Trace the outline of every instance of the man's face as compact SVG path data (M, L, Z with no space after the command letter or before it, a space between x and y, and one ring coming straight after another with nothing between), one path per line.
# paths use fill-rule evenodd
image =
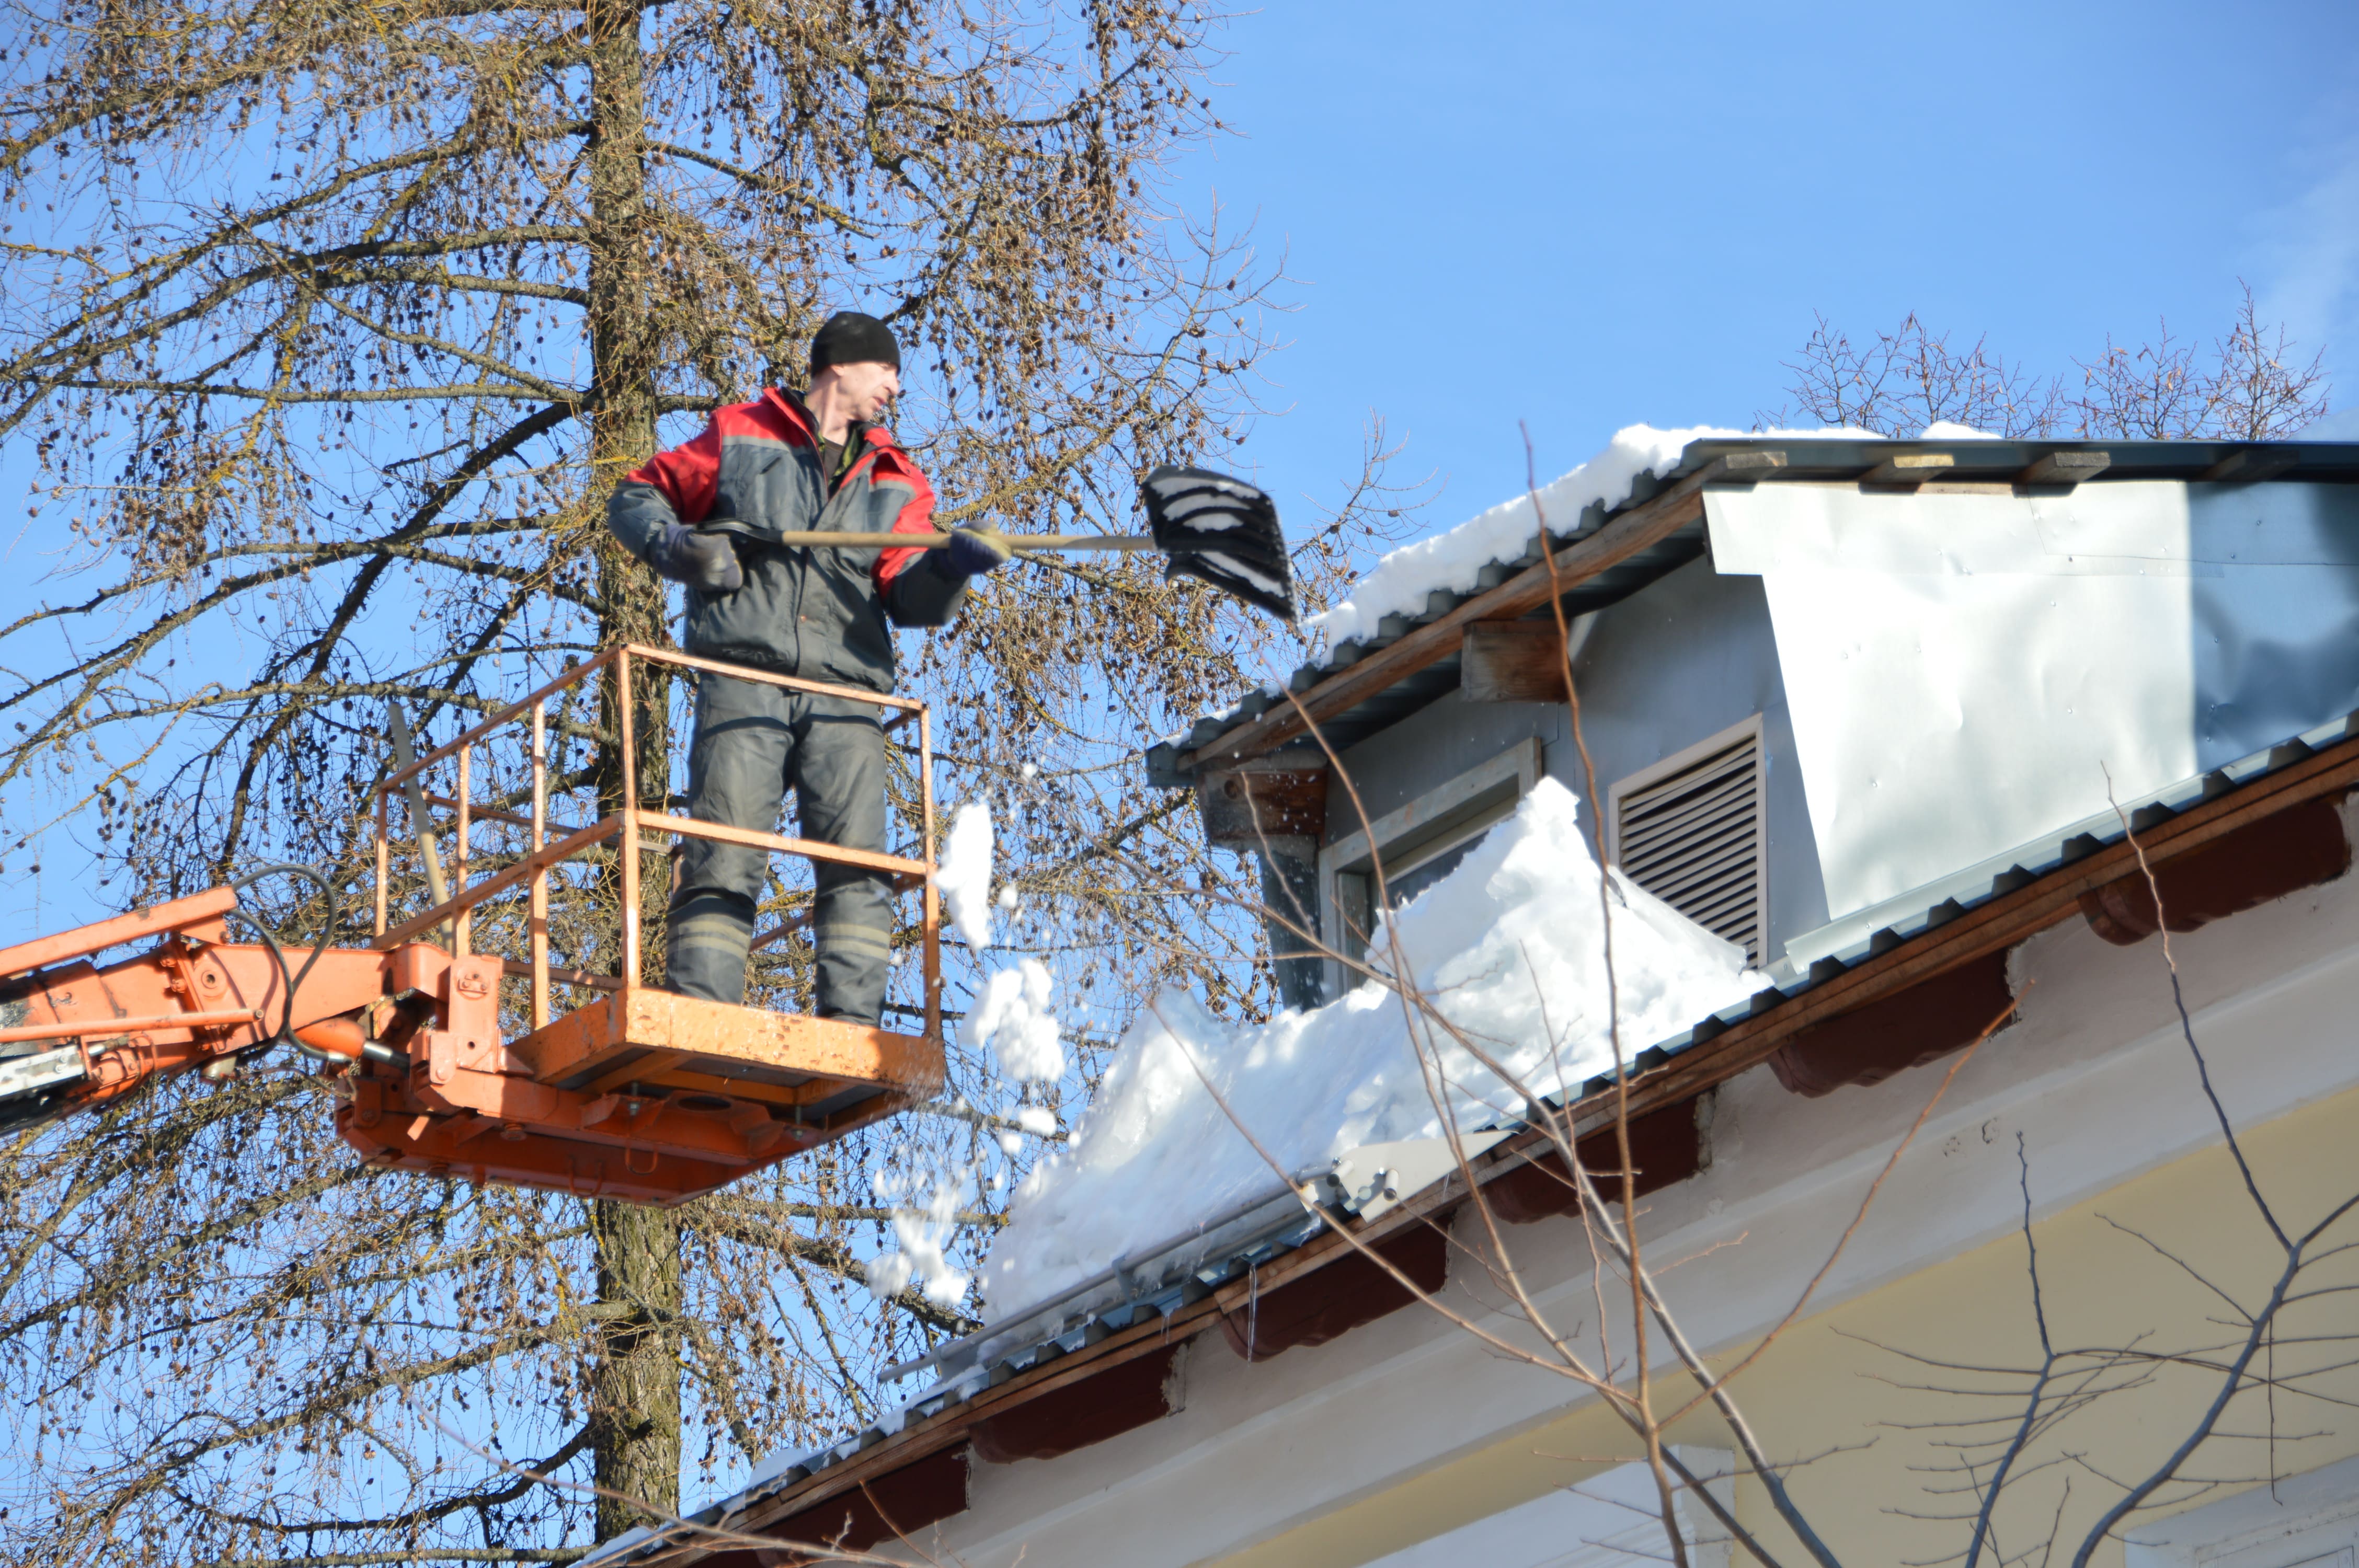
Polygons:
M859 362L830 367L853 417L863 422L876 422L900 392L897 369L882 362Z

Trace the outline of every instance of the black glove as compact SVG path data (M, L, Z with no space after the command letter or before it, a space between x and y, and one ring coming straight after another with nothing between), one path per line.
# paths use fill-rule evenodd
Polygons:
M1010 560L1012 548L995 529L958 527L951 530L950 542L944 550L948 569L955 576L968 578L991 572Z
M743 572L729 535L716 533L701 533L690 525L675 522L668 525L647 562L659 575L706 594L733 592L743 585Z

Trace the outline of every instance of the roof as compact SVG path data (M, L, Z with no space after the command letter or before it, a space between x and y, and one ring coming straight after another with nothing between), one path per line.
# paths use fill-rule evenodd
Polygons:
M1365 1245L1446 1212L1465 1192L1453 1156L1392 1145L1347 1154L1333 1173L1306 1175L1325 1209L1313 1214L1294 1189L1279 1187L1130 1257L1064 1292L886 1374L919 1385L903 1407L853 1436L810 1453L777 1456L745 1489L690 1516L699 1523L758 1531L963 1444L977 1424L1216 1325L1256 1290L1266 1293L1353 1252L1339 1224ZM2059 825L2035 840L1821 933L1801 966L1755 994L1636 1054L1624 1077L1593 1076L1564 1099L1577 1137L1611 1125L1625 1078L1631 1117L1673 1108L1768 1059L1805 1033L1996 954L2080 913L2083 897L2137 872L2139 849L2158 866L2305 802L2333 798L2359 784L2359 713L2124 805L2136 846L2117 816ZM1702 552L1704 487L1732 482L1870 481L1887 474L1940 471L1948 481L2024 483L2172 479L2213 482L2359 480L2359 444L1929 441L1783 437L1692 440L1667 473L1642 475L1616 505L1591 507L1556 538L1568 609L1577 612L1625 598ZM1519 558L1490 564L1470 591L1436 590L1418 615L1387 615L1373 639L1343 642L1288 683L1339 750L1455 687L1457 629L1470 620L1544 612L1549 588L1536 536ZM1288 742L1266 692L1149 752L1160 783L1187 784L1195 767ZM1512 1122L1471 1141L1474 1180L1487 1184L1549 1149L1535 1128ZM703 1554L640 1534L608 1544L592 1562ZM1362 1184L1378 1157L1395 1183ZM1407 646L1412 656L1379 665L1381 654Z
M2083 823L2027 846L1975 885L1942 884L1921 905L1815 962L1805 971L1637 1054L1627 1071L1632 1118L1679 1104L1763 1062L1803 1031L1996 952L2080 913L2082 895L2136 871L2138 848L2158 865L2303 802L2336 796L2359 784L2359 714L2352 714L2125 807L2139 842L2132 846L2120 820ZM1288 1189L1205 1220L1195 1233L1127 1260L1070 1292L887 1372L887 1378L937 1374L900 1409L853 1436L808 1453L777 1456L745 1488L688 1517L696 1524L756 1530L964 1441L968 1427L1088 1374L1213 1326L1254 1289L1266 1293L1353 1252L1353 1246ZM1328 1209L1366 1245L1445 1212L1464 1192L1448 1152L1422 1160L1392 1145L1376 1153L1401 1178L1393 1192L1359 1191L1351 1157L1322 1185ZM1538 1131L1517 1123L1466 1141L1477 1182L1488 1183L1550 1149ZM1587 1081L1567 1104L1577 1137L1613 1124L1617 1080L1604 1075ZM703 1553L638 1531L609 1543L584 1562L683 1561Z
M2197 481L2359 481L2359 444L2128 440L2024 441L1993 438L1895 440L1784 435L1706 438L1689 441L1665 472L1641 471L1618 503L1590 504L1549 535L1560 543L1560 576L1571 584L1562 601L1569 616L1616 603L1703 554L1706 539L1701 495L1707 485L1767 482L2016 483L2028 486L2158 479ZM1458 629L1472 621L1519 618L1546 608L1548 587L1537 527L1519 555L1484 566L1470 590L1433 589L1419 610L1384 614L1373 637L1347 637L1294 671L1281 687L1268 687L1144 752L1150 784L1182 788L1206 762L1246 760L1298 740L1305 733L1287 693L1301 703L1331 748L1340 752L1459 688ZM1593 550L1594 562L1567 561L1578 549L1614 544L1618 534L1628 546Z

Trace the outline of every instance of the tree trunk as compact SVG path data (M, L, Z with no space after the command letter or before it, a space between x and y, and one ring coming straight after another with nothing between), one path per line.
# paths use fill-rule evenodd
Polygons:
M639 0L592 0L588 9L592 98L587 166L591 211L588 321L596 402L591 418L592 474L586 499L596 509L617 479L655 449L654 338L648 304L643 186L644 110ZM648 1519L633 1500L677 1515L681 1453L680 1370L677 1321L683 1303L679 1220L668 1212L600 1199L592 1205L601 1302L621 1313L601 1323L592 1375L594 1476L604 1494L596 1504L596 1534L603 1541ZM597 547L603 645L665 641L665 598L660 582L600 529ZM632 681L638 804L661 810L669 784L668 682L643 667ZM660 974L668 877L642 858L641 980ZM603 757L603 811L621 805L621 757ZM617 733L616 689L611 677L604 686L604 729Z
M636 1502L678 1515L681 1447L680 1372L676 1322L683 1304L678 1218L670 1212L602 1199L592 1205L600 1301L624 1312L602 1324L592 1377L595 1481L603 1490L596 1502L596 1536L603 1541L652 1519Z

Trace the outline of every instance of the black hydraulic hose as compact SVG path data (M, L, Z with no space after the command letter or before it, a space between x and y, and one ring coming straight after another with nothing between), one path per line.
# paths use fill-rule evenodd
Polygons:
M278 971L285 992L279 1024L267 1044L288 1044L302 1054L318 1060L342 1062L346 1059L310 1046L295 1037L290 1026L297 992L323 951L324 943L314 943L302 970L290 975L279 944L272 929L243 908L242 904L232 912L255 928ZM230 882L231 890L239 892L261 879L285 873L307 879L318 886L326 903L326 919L321 927L322 935L334 931L342 907L330 879L315 867L293 863L271 863L259 868Z

